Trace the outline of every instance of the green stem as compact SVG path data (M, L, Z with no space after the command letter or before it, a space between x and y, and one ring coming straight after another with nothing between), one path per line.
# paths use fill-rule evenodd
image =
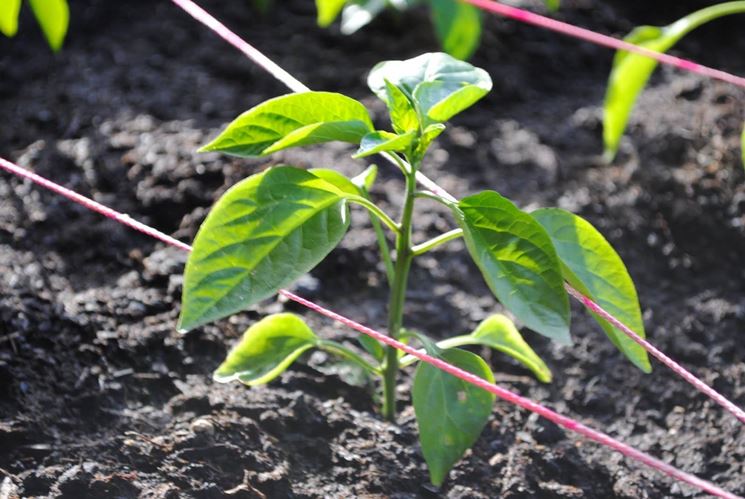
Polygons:
M734 14L740 14L745 13L745 1L733 1L710 6L688 15L672 24L666 29L680 37L684 36L702 25L721 17Z
M352 361L359 365L372 374L378 375L382 374L380 368L373 365L356 352L348 348L342 344L331 340L320 340L317 345L317 347L328 352Z
M353 195L346 196L349 201L356 203L365 208L372 214L374 215L392 231L397 234L401 231L399 225L394 221L381 209L371 201L361 196Z
M416 167L406 175L406 190L400 225L400 230L396 239L396 260L388 310L389 317L388 334L396 340L399 336L402 328L405 297L409 272L414 255L411 249L411 229L415 196L416 181L415 176ZM386 358L384 370L383 389L384 394L382 412L384 417L390 421L394 421L396 414L396 388L398 369L398 350L389 346L386 352Z
M389 244L384 233L379 220L375 217L370 217L372 227L375 233L379 251L383 260L385 268L388 285L390 287L393 280L394 270L393 262L391 257ZM369 192L365 187L360 187L364 198L372 202Z
M412 249L414 256L418 256L431 250L440 245L463 236L463 229L454 229L413 247Z
M436 346L443 350L465 346L474 344L474 338L470 335L463 335L461 336L452 337L438 342L437 341ZM402 368L407 367L420 359L411 355L404 355L399 361L399 367Z

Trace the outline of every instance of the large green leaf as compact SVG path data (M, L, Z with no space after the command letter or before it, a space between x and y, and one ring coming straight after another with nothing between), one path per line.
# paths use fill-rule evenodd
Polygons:
M658 64L656 60L644 56L623 51L618 51L615 56L607 88L604 105L603 133L606 155L610 159L616 154L631 112L639 94L646 84ZM734 1L711 6L691 14L666 27L644 26L635 28L624 40L659 52L666 52L687 34L703 24L723 16L745 12L745 1Z
M491 413L495 399L495 395L444 372L426 363L420 363L416 371L412 391L412 399L418 426L422 451L428 466L432 483L438 486L442 484L450 469L477 440ZM492 383L494 379L490 369L479 356L463 350L454 349L441 352L441 357L446 361Z
M550 238L542 226L529 215L520 210L511 202L494 191L485 191L461 200L454 212L463 230L467 248L490 288L500 302L528 327L548 337L565 344L571 344L569 332L570 316L568 298L564 288L560 262Z
M388 151L407 151L412 145L416 137L416 132L412 131L399 135L393 133L382 131L375 131L364 136L360 144L358 151L354 154L353 158L361 158Z
M67 32L69 21L69 8L66 0L29 0L29 3L49 45L55 52L59 51L62 46Z
M314 144L331 141L340 141L359 143L362 137L374 129L367 110L360 102L338 93L322 92L305 92L286 95L269 100L245 112L235 120L214 140L200 149L200 151L218 151L239 156L261 156L286 148Z
M450 348L469 345L482 345L502 352L519 361L534 373L537 379L545 383L551 382L552 376L550 369L527 343L510 319L501 314L495 314L483 320L471 334L453 337L437 343L440 348Z
M333 23L341 11L347 0L315 0L317 12L317 22L319 26L326 27Z
M267 316L246 330L238 344L233 347L223 362L214 373L214 380L224 383L236 380L252 386L267 383L278 376L305 351L317 345L319 340L301 318L293 314L284 313Z
M458 0L431 0L431 14L435 30L443 50L457 59L466 60L473 54L480 42L482 25L481 20L481 11L474 6Z
M17 33L18 25L18 20L21 4L21 0L3 0L0 4L0 32L9 37L13 37Z
M445 121L472 105L488 93L492 86L491 78L485 71L444 53L427 53L409 60L381 62L374 67L368 78L368 85L390 108L392 104L386 88L386 81L396 86L412 99L418 105L420 114L432 121L439 122Z
M588 222L580 217L564 210L552 208L537 210L531 214L547 231L560 258L565 279L578 290L589 297L642 337L645 337L644 325L635 286L622 260L605 238ZM618 331L609 323L597 315L593 314L614 345L638 367L645 372L650 372L651 368L646 351L626 335Z
M244 309L271 295L313 268L338 244L347 230L349 222L345 194L328 182L306 171L290 167L276 167L246 179L227 191L212 209L199 231L185 269L181 314L178 328L185 331Z

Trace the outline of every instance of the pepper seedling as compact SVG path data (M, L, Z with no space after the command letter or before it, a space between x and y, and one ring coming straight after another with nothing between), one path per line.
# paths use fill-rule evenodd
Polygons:
M369 74L368 85L389 109L392 131L376 130L363 104L340 93L318 92L295 93L271 99L243 113L203 149L244 157L264 156L283 149L340 140L358 145L354 159L385 153L395 160L405 181L400 218L395 220L368 195L376 180L374 166L351 179L334 170L276 166L242 180L219 199L198 231L185 271L179 329L183 332L241 311L276 293L310 270L340 243L350 225L350 204L367 209L376 233L389 284L388 335L420 344L428 352L492 382L492 372L482 357L460 347L479 344L505 353L527 366L542 383L551 381L551 372L505 315L491 315L471 333L435 342L424 334L404 329L406 288L411 264L417 257L460 237L495 297L525 326L563 344L570 344L570 309L563 282L567 281L644 337L644 331L636 290L623 262L603 236L583 218L558 208L542 209L527 213L491 189L454 201L417 187L415 176L425 165L426 150L445 128L445 122L477 102L492 89L492 82L487 72L442 53L429 53L408 60L381 62ZM369 338L360 338L362 349L318 337L298 316L283 313L269 316L251 326L215 373L215 379L255 385L270 382L306 351L317 348L342 357L382 380L382 416L395 422L397 373L417 361ZM411 390L422 450L434 485L441 485L451 468L478 437L491 413L494 396L423 363L417 366ZM458 228L418 244L412 240L415 202L427 198L447 206ZM600 318L596 318L611 340L640 370L651 371L645 350Z
M603 135L606 161L611 161L616 155L631 113L636 101L658 64L656 60L644 56L623 51L618 51L615 56L609 79L604 102ZM684 37L700 26L725 16L745 13L745 1L733 1L710 6L692 13L667 26L663 27L645 25L637 27L624 38L625 41L659 52L667 52ZM745 166L745 128L741 137L743 163Z

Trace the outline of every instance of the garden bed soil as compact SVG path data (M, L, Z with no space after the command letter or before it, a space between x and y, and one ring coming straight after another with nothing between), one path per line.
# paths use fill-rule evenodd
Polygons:
M365 387L345 367L318 353L307 356L269 386L251 389L211 382L211 373L244 329L264 314L285 310L299 313L323 336L353 343L356 334L283 300L271 299L252 310L181 337L175 330L185 255L18 179L1 175L0 194L0 497L271 497L629 498L696 497L699 493L499 400L482 436L439 491L429 485L403 376L398 424L383 422ZM425 172L458 196L491 187L527 208L559 205L589 218L619 250L637 284L649 334L654 343L743 407L745 402L745 199L738 138L744 118L742 89L667 69L659 70L635 113L618 159L611 166L601 162L601 105L611 52L510 21L487 16L484 43L472 62L490 71L496 88L483 102L454 120L430 155ZM188 242L211 205L225 189L255 171L280 162L359 173L365 164L349 159L349 146L334 144L249 161L193 152L237 113L287 90L169 2L83 0L72 2L72 31L63 52L51 56L28 13L15 40L0 39L0 154ZM586 313L574 306L573 347L560 347L527 330L523 334L554 371L555 382L544 386L504 354L485 352L498 383L609 433L680 468L745 495L745 442L742 425L658 364L647 377L622 358ZM368 104L382 126L385 108L365 89L365 74L374 63L436 49L425 11L386 16L352 37L315 27L312 1L289 0L261 19L246 2L203 1L204 5L312 88L348 92ZM405 324L437 337L466 332L488 315L500 310L458 241L418 259L411 278ZM372 327L385 328L386 288L371 229L362 213L355 212L351 231L337 251L295 287L299 293ZM639 23L666 23L707 2L566 1L559 18L617 36ZM743 17L705 28L680 46L681 53L711 65L745 75ZM452 227L446 211L425 202L417 217L417 241ZM395 172L383 165L374 196L394 212L402 185Z

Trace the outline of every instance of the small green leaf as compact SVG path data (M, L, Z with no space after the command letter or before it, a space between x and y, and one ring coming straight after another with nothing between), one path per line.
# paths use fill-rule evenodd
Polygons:
M367 134L363 137L358 150L353 156L353 158L361 158L388 151L405 151L410 148L416 136L416 132L412 131L401 135L383 131L376 131Z
M465 382L426 363L420 363L416 371L412 391L412 397L419 433L422 451L428 466L432 483L438 487L442 484L451 468L476 441L488 420L496 397L489 392ZM442 352L441 357L446 361L492 383L494 379L490 369L479 356L463 350L453 349Z
M69 23L69 8L66 0L29 0L29 3L50 47L54 52L58 52L61 48L66 35Z
M344 193L331 184L304 170L291 167L277 167L247 178L226 192L213 208L200 228L185 269L179 329L185 331L243 310L276 292L316 266L340 241L346 232L349 224L348 210Z
M343 10L340 31L346 35L351 35L369 23L381 12L386 8L386 0L356 0L346 5Z
M226 358L213 375L215 381L225 383L237 380L252 386L268 383L282 373L305 351L317 345L318 338L299 316L287 313L269 315L246 330L238 344L233 347Z
M375 65L368 78L368 84L374 93L391 107L391 103L386 87L386 80L399 88L403 93L412 98L419 108L420 114L435 122L445 121L472 105L488 93L492 86L491 78L485 71L443 53L429 53L404 61L386 61Z
M374 164L372 164L361 173L353 178L352 177L352 182L359 188L367 192L371 190L376 180L378 171L378 167Z
M384 99L388 107L393 128L397 133L402 134L419 128L419 119L415 108L409 97L399 88L386 80L385 83L387 99Z
M436 34L444 51L458 59L467 60L474 52L480 43L482 22L480 9L459 0L431 0L431 12Z
M286 148L308 145L331 141L340 141L359 143L362 137L374 129L367 110L360 102L338 93L320 92L305 92L282 96L264 102L244 113L235 120L214 140L200 149L201 152L218 151L239 156L261 156Z
M570 316L568 298L564 289L560 263L550 238L542 226L529 215L520 210L511 202L494 191L486 191L463 199L454 210L455 215L464 231L465 242L473 259L480 269L489 287L502 304L529 328L563 344L572 344L569 332Z
M441 123L434 123L436 124L431 124L425 128L419 140L419 143L415 152L414 155L417 161L421 160L434 140L446 129L445 125Z
M622 260L605 238L588 222L580 217L562 209L540 209L531 214L547 231L561 260L564 277L571 285L590 298L629 327L639 335L645 337L644 325L635 286ZM643 371L647 373L652 371L646 351L639 345L624 334L619 332L609 323L597 315L593 314L612 342L627 358Z
M552 11L556 11L559 9L560 5L560 0L544 0L545 5Z
M607 159L612 159L616 154L630 115L638 96L643 89L658 64L656 60L641 55L618 51L615 56L607 87L604 105L603 134ZM708 22L723 16L745 12L745 1L734 1L708 7L691 14L666 27L642 26L636 28L623 40L656 51L664 53L670 49L681 39L696 28Z
M3 0L0 4L0 32L9 37L13 37L17 33L18 27L18 20L21 4L21 0Z
M327 27L333 23L338 16L345 4L347 0L315 0L317 11L317 24L321 27Z
M274 2L271 0L253 0L253 5L262 15L266 15Z
M534 373L537 379L544 383L550 383L553 377L550 370L543 361L526 342L511 320L502 314L495 314L482 321L473 333L463 336L457 336L439 343L444 349L451 346L482 345L500 351L519 361Z
M382 344L378 341L364 334L360 334L357 338L359 342L362 346L376 361L381 362L385 357L385 350Z

